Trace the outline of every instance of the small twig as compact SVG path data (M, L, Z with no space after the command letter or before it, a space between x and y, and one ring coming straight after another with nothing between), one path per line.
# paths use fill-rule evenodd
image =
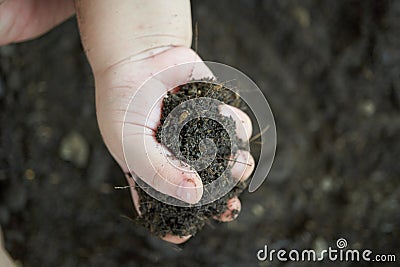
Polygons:
M195 38L194 47L196 49L194 49L197 54L198 52L198 23L196 20L195 25L195 30L194 28L195 32L195 36L194 40Z
M242 162L237 160L228 158L216 157L216 159L220 159L224 160L231 161L247 165L248 166L252 166L252 164L246 162Z
M114 189L122 189L133 188L136 186L127 185L129 186L115 186Z
M137 221L136 221L132 218L126 215L122 214L120 214L120 217L128 220L132 222L137 223Z
M251 138L250 138L249 142L253 142L254 141L263 135L270 127L270 125L267 125L264 129L257 134L255 135Z

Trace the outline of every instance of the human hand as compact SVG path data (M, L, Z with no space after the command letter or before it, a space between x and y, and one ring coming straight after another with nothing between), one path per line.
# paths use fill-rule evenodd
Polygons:
M180 165L179 161L164 157L161 144L156 141L155 134L161 116L162 98L168 90L173 89L173 84L183 84L192 80L214 76L193 50L183 47L165 49L164 50L141 60L126 60L108 69L96 80L97 112L100 128L105 142L110 151L125 173L134 170L133 176L139 177L148 185L152 186L155 190L193 204L199 201L203 193L202 182L197 173L187 173L176 167ZM223 115L230 116L234 119L237 127L236 133L239 138L247 141L251 135L252 127L249 117L242 111L234 107L226 105L220 105L220 111ZM245 151L239 151L232 169L232 176L237 179L248 179L254 167L254 161L249 152ZM227 210L217 219L221 221L230 221L236 217L231 215L233 210L240 211L240 200L236 197L228 201ZM171 68L167 75L158 75L154 82L144 88L140 88L142 84L156 73L169 67L178 65L184 63L188 63L179 68ZM136 210L140 214L138 195L134 188L135 182L128 174L126 179L131 186L131 191ZM162 238L174 243L180 243L190 238L168 235ZM132 95L135 95L134 103L130 103ZM192 64L187 62L198 62ZM122 133L123 126L125 129Z
M183 84L195 78L213 77L211 71L202 63L197 63L195 69L190 68L173 76L164 77L154 89L136 97L142 105L124 118L130 99L144 81L156 73L166 68L183 63L201 61L197 54L189 48L191 40L190 9L189 2L185 0L177 0L174 6L159 0L149 3L145 1L119 0L110 5L108 1L99 0L94 3L78 0L76 4L83 44L92 67L96 84L96 103L99 126L106 145L125 173L129 173L123 152L122 135L123 121L127 122L128 127L127 132L133 133L127 141L128 147L132 149L134 161L130 163L135 167L136 175L160 192L176 197L188 203L197 203L203 194L201 180L196 173L184 174L177 170L164 158L160 157L161 145L154 139L154 131L160 118L161 103L157 96L167 93L169 84L179 82ZM38 36L73 13L74 8L72 1L29 0L29 1L14 0L3 2L0 7L0 44L26 40ZM240 110L224 105L220 111L225 115L231 115L236 121L236 125L240 125L237 132L239 139L248 140L252 129L249 117ZM237 160L232 169L232 175L238 179L247 179L254 168L254 161L249 152L239 151ZM228 222L232 218L230 210L240 210L240 201L236 197L228 202L227 211L217 219ZM133 201L139 214L139 200L134 189L134 180L127 177L131 190ZM169 242L178 243L186 241L189 237L180 237L169 235L162 237ZM149 166L150 162L157 162L157 166L163 166L161 175L155 175L153 168ZM143 138L148 138L150 146L147 154L140 145ZM144 121L143 117L156 102L157 104L148 121ZM143 127L147 132L143 136Z
M191 203L197 203L203 194L201 180L196 173L181 173L162 156L162 146L155 141L154 132L160 119L161 111L161 96L167 92L172 84L183 84L194 78L212 77L212 74L203 62L196 64L196 69L190 68L167 76L163 76L148 89L137 91L144 82L155 74L169 67L188 62L201 62L201 58L189 48L191 41L191 23L190 4L188 0L177 0L172 4L162 0L145 1L141 0L117 0L111 6L107 0L99 0L94 3L89 1L78 1L76 6L82 41L94 74L96 89L96 103L99 126L106 145L125 173L129 173L128 165L134 169L133 176L137 176L156 190ZM252 128L249 117L239 110L225 105L222 112L237 119L236 125L241 129L238 133L238 137L248 141ZM232 168L233 175L238 179L248 178L254 167L254 160L248 152L240 151L237 162ZM240 201L236 198L228 202L229 210L218 219L225 221L231 220L230 210L240 210ZM133 201L138 212L140 213L138 196L134 188L134 181L127 176L131 189ZM163 239L175 243L181 243L190 238L167 235ZM129 106L129 102L135 93L137 105ZM153 104L157 107L151 112L148 121L147 116ZM124 152L128 154L130 159L127 165ZM142 146L146 139L147 147ZM124 124L127 129L122 133ZM122 140L123 133L126 140ZM180 165L177 161L173 165Z

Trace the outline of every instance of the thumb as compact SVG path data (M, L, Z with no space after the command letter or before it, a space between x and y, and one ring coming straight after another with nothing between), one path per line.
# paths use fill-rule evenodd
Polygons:
M201 199L203 192L202 182L198 174L185 166L169 152L156 140L155 136L160 120L163 99L169 90L190 80L201 77L211 77L212 73L196 54L191 49L183 48L172 48L145 60L123 64L115 66L102 76L96 76L96 95L98 122L104 140L111 153L125 172L130 171L141 180L136 184L143 185L140 181L162 193L179 199L191 204L197 203ZM126 84L119 85L120 81L130 81ZM174 68L167 68L170 66L177 66Z
M203 187L201 179L197 173L182 162L177 159L164 147L157 141L153 133L149 129L142 126L131 124L125 126L123 138L125 160L129 170L139 176L142 182L153 188L157 191L181 200L190 204L194 204L200 201L203 193Z
M139 177L137 184L144 189L149 186L157 192L170 196L191 204L199 202L203 194L203 187L201 179L197 172L184 163L180 161L165 147L157 141L155 135L160 118L161 112L162 101L168 90L164 83L156 78L152 78L145 83L134 94L127 108L126 113L123 119L122 136L122 145L123 155L127 169L135 174L134 176Z

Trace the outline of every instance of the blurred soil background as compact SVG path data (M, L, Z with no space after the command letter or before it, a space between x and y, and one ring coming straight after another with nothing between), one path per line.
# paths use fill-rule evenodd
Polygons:
M334 247L338 238L346 238L350 248L371 249L374 253L395 254L400 262L400 1L258 1L254 0L226 1L192 1L193 21L199 24L198 52L205 60L222 62L242 70L259 85L268 99L275 116L278 134L277 156L268 179L257 192L242 194L242 213L236 221L228 224L210 223L184 246L173 246L150 236L145 229L136 226L124 216L135 217L128 190L114 190L114 186L125 184L125 178L103 145L96 122L92 76L80 43L75 17L39 39L20 44L0 47L0 223L5 235L5 244L11 255L25 266L310 266L310 263L258 262L256 252L267 244L270 249L315 249L319 251L329 246ZM324 262L315 266L362 266L366 263ZM393 263L375 266L397 266Z

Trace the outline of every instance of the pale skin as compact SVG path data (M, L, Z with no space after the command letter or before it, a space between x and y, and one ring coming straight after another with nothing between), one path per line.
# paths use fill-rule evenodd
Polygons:
M161 102L157 100L156 96L167 92L171 83L178 81L182 84L192 79L208 77L212 77L212 73L197 54L190 47L192 39L190 4L189 0L176 0L172 2L163 0L99 0L93 1L77 0L75 4L70 0L5 0L0 5L0 45L32 39L46 32L76 12L83 45L95 78L97 120L102 136L107 147L124 172L129 173L128 165L136 167L133 176L138 176L155 189L189 203L197 203L201 198L203 190L201 180L197 173L184 173L172 166L160 153L161 145L155 140L154 133L161 115ZM122 126L130 98L148 78L166 68L188 62L197 62L194 68L189 64L187 69L167 77L163 77L153 87L138 96L141 104L126 114L125 122L129 122L129 147L133 150L133 162L126 164L122 143ZM232 117L236 121L238 137L247 141L252 133L252 126L249 117L243 112L231 106L224 105L219 108L221 113ZM254 160L248 151L239 151L237 155L231 155L235 160L232 164L232 176L239 180L247 180L254 168ZM235 197L229 201L225 212L216 219L224 222L233 221L232 210L240 210L241 206L239 199ZM127 176L134 205L140 216L139 205L140 201L134 188L135 181ZM160 238L169 242L178 244L187 241L191 236L179 237L170 234ZM150 166L149 160L163 166L159 175ZM150 145L146 155L139 145L145 138ZM143 120L143 115L148 113L153 103L157 103L148 121ZM146 134L142 134L145 127Z

